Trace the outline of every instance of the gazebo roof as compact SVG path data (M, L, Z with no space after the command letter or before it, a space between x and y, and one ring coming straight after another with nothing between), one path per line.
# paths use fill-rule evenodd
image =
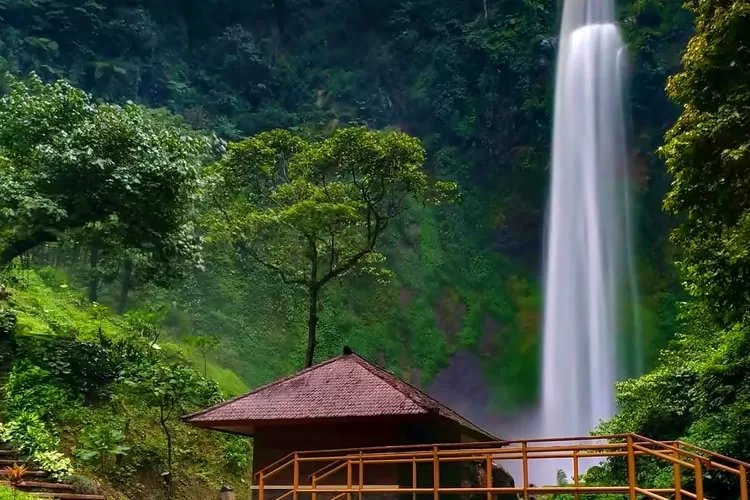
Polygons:
M497 440L495 436L480 428L418 389L355 354L345 354L259 388L249 393L183 417L184 421L197 426L247 434L252 434L257 426L273 424L349 419L395 416L434 416L452 421L480 440Z

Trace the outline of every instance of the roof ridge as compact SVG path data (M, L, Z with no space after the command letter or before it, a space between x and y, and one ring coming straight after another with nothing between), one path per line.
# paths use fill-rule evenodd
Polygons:
M360 365L415 403L429 412L435 412L441 410L448 412L453 416L452 420L458 419L464 421L477 431L497 439L495 436L484 429L431 396L421 389L402 379L384 368L373 363L356 353L353 353ZM414 392L407 392L397 386L403 384ZM420 401L413 397L415 393L427 401Z
M342 355L322 362L297 372L294 372L286 376L268 383L260 386L248 392L196 412L190 413L179 418L183 421L187 421L203 415L207 413L223 407L257 393L268 388L278 385L303 375L315 369L329 364L349 356L350 355Z

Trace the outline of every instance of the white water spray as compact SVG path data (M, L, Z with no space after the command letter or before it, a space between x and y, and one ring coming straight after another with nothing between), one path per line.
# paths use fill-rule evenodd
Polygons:
M544 436L584 436L615 413L614 385L621 372L616 347L622 323L619 314L634 276L632 272L628 212L627 157L624 109L624 46L614 18L613 0L565 0L559 48L553 143L551 191L546 242L543 361L542 428ZM555 468L569 468L558 464L550 464L540 481L554 481Z

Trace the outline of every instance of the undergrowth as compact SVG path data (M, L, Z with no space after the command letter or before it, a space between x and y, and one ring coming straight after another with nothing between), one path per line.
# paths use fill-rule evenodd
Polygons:
M218 374L221 386L194 367L193 354L187 347L171 341L163 334L156 343L152 333L158 326L148 329L132 316L121 316L100 305L86 302L76 288L63 282L58 273L25 269L5 273L0 281L7 286L8 298L0 303L1 346L6 373L0 437L14 444L24 456L33 459L59 479L73 482L84 492L106 492L109 498L164 498L165 493L173 498L202 499L214 496L222 484L230 484L242 492L252 450L248 440L188 427L178 419L181 415L216 402L245 388L236 376L212 365L208 376ZM160 414L168 415L165 426L160 425ZM171 449L167 446L167 432L174 443Z

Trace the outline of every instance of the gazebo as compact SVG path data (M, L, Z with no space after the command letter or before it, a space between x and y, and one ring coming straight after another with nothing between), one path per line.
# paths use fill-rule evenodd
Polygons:
M391 446L419 445L433 443L461 443L498 441L497 438L423 392L345 348L345 354L261 387L249 393L183 417L185 422L198 427L254 437L253 472L257 472L292 453L315 450L356 449ZM411 479L411 472L392 467L383 469L377 478L367 479L382 484L398 484ZM280 484L291 484L293 478L286 474L274 479ZM299 471L299 477L305 476L304 471Z

